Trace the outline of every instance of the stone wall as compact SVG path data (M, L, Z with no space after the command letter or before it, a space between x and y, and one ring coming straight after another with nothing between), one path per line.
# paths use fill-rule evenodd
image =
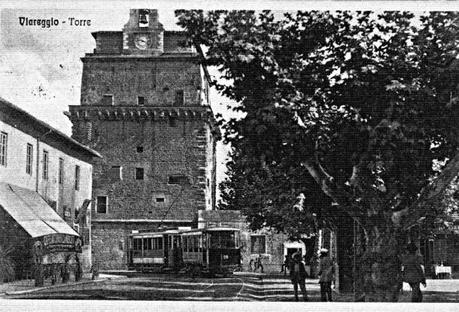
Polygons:
M90 57L83 58L83 75L81 91L81 105L112 105L104 101L104 95L113 95L113 106L123 105L131 106L138 105L138 96L144 97L144 106L186 106L201 105L201 92L204 92L204 86L201 80L200 66L195 63L196 59L191 57L181 58L168 57L126 59L122 58L112 58L108 57L102 61L98 58ZM176 93L183 90L183 99L179 100Z
M120 224L103 224L93 223L92 232L93 256L93 262L98 265L100 269L127 269L127 260L126 256L127 252L127 237L130 232L126 226L120 226Z
M122 32L119 31L115 32L97 32L92 34L96 40L96 46L95 53L106 54L112 54L121 53L123 48L123 36Z
M212 209L214 201L210 199L215 194L213 190L215 183L213 161L214 156L207 153L215 153L214 148L209 148L206 135L209 131L209 125L201 120L176 120L176 124L172 127L168 119L158 121L154 120L132 121L126 120L94 120L91 127L93 132L91 141L85 141L92 147L100 152L104 156L94 166L94 199L98 196L108 196L108 213L98 214L94 204L92 212L95 219L167 219L194 220L199 209ZM184 176L188 180L178 184L170 184L170 176ZM144 168L144 180L136 180L135 172L137 168ZM122 176L114 177L112 166L121 166ZM78 135L78 120L73 134ZM164 197L164 202L157 202L156 197ZM211 186L207 188L207 180ZM209 200L206 204L206 196Z

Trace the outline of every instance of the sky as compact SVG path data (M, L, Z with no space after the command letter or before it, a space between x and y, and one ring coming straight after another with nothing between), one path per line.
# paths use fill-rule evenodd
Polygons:
M179 30L173 11L178 8L229 9L270 9L274 11L302 9L343 9L343 2L345 9L400 9L419 10L434 9L438 10L459 9L459 1L415 2L400 2L390 1L384 4L376 1L336 2L317 1L313 2L291 0L277 1L222 1L202 0L173 2L167 1L79 1L61 0L63 1L22 2L18 3L8 2L0 2L0 96L25 110L40 119L70 136L71 132L71 123L63 113L68 110L68 105L79 105L82 68L80 58L94 49L96 44L90 32L105 30L120 31L128 20L130 8L158 8L160 21L167 30ZM217 94L216 90L211 90L211 105L214 113L221 113L225 118L232 115L227 106L232 101ZM219 183L225 176L225 162L228 149L220 143L217 147L217 179ZM32 19L49 19L58 20L59 24L48 27L34 26L21 26L20 17ZM83 26L70 25L70 18L90 20L92 24ZM211 69L211 74L218 75L216 71Z

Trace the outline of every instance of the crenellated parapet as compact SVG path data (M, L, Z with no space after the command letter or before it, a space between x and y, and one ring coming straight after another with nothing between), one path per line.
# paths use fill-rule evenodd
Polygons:
M101 120L99 121L145 121L149 120L158 121L162 120L167 121L171 119L182 120L198 120L207 122L210 126L214 135L217 140L221 139L221 134L216 122L212 109L208 106L182 107L151 107L125 106L121 107L93 106L89 106L71 105L65 114L70 120L74 124L79 122Z

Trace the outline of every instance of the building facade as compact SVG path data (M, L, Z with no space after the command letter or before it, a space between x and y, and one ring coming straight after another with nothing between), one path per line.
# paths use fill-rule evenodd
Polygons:
M92 160L100 155L5 100L0 99L0 211L2 215L0 219L1 245L13 247L25 255L16 255L18 259L32 257L31 246L38 241L45 250L40 260L44 264L63 263L64 254L56 251L72 251L82 252L80 259L84 268L88 270L91 264L90 223L90 216L85 213L90 202L92 191ZM18 276L20 272L31 268L18 265Z
M92 237L94 257L100 264L100 269L121 269L127 267L127 235L133 230L153 230L160 226L196 226L198 210L215 210L216 176L215 142L221 137L208 101L208 75L206 69L199 64L199 56L187 42L183 32L166 31L158 19L158 12L154 10L135 9L130 11L130 18L122 31L110 32L101 31L93 33L96 43L96 49L82 58L83 68L80 106L70 106L68 116L73 124L73 138L100 152L104 156L94 167L93 195L96 203L92 212Z

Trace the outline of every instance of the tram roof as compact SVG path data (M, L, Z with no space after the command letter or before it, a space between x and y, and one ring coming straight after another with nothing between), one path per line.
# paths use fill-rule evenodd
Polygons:
M166 234L178 234L182 232L183 232L183 230L173 229L169 230L161 231L149 232L133 233L129 234L132 236L141 237L145 237L160 236Z
M207 232L230 231L239 231L241 230L237 228L225 227L212 227L208 228L194 229L186 231L182 232L184 233L197 232Z
M191 229L171 229L163 231L147 232L135 233L131 233L130 236L135 237L152 237L156 236L159 237L162 235L167 234L181 234L205 232L222 232L235 231L239 231L241 230L237 228L225 227L209 227L211 228Z

